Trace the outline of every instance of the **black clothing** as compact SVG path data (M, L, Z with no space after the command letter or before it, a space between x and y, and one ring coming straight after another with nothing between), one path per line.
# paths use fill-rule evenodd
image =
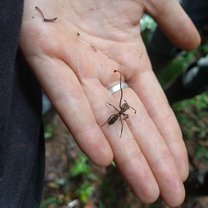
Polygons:
M39 206L42 192L44 171L44 143L41 125L41 90L31 71L25 62L20 52L18 52L18 41L23 9L23 0L1 0L0 3L0 208L38 208Z

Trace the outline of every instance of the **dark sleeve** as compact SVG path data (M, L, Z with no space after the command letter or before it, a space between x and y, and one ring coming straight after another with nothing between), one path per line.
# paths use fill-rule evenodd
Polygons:
M0 208L38 208L40 202L43 184L44 172L44 143L41 125L41 90L39 85L25 61L18 48L18 41L23 9L23 0L1 0L0 3Z

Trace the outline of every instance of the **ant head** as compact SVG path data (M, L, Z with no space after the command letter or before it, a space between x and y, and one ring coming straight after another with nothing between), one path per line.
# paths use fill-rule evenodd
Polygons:
M128 103L125 101L125 103L123 103L121 107L122 109L126 109L126 110L130 108Z

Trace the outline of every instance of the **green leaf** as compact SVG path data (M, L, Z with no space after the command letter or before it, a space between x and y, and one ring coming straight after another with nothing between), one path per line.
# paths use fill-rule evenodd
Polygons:
M94 190L94 188L91 184L87 183L85 183L82 185L81 186L77 192L79 196L80 200L82 203L86 203L92 194Z
M54 134L54 126L53 125L49 123L50 124L45 125L44 128L44 136L45 140L49 140L53 138Z
M82 174L85 175L89 174L90 172L90 168L87 162L88 162L88 158L82 154L81 154L77 160L76 160L74 165L70 168L70 175L73 177L75 177Z

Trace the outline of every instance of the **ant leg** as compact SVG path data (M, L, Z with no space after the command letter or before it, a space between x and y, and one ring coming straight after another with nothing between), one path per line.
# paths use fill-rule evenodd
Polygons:
M109 120L109 117L101 126L101 127L105 125Z
M136 115L136 110L131 106L129 106L134 112Z
M120 115L121 128L120 138L121 138L123 130L123 123Z
M133 107L128 104L126 100L124 100L126 104L127 103L130 109L131 108L134 112L135 114L136 112L136 111Z
M105 124L109 122L109 121L112 117L114 115L111 115L101 126L101 127L105 125Z
M123 116L123 120L127 120L129 117L129 115L124 113L122 114Z
M108 105L112 107L117 111L120 112L116 107L111 104L107 102Z

